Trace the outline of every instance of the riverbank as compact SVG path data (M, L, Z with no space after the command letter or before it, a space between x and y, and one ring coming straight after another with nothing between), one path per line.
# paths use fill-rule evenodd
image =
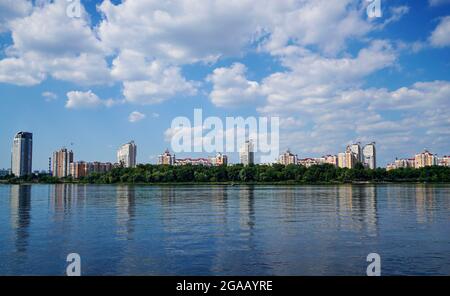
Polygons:
M2 179L9 184L37 183L51 184L64 183L89 184L140 184L197 185L201 184L212 185L216 184L223 185L243 184L298 185L316 184L320 185L333 184L370 184L393 183L450 183L450 167L433 166L416 169L412 168L402 168L389 171L383 168L366 169L360 163L354 169L338 168L332 165L319 165L308 167L293 165L286 166L277 164L271 165L254 165L248 166L236 165L212 167L187 165L183 166L151 165L139 165L134 168L126 168L118 167L103 173L94 173L74 179L69 176L61 179L44 174L34 175L18 178L11 176Z
M444 185L446 184L450 185L450 182L435 182L411 180L403 181L399 180L393 181L361 181L339 182L291 182L287 181L273 182L156 182L150 183L142 182L136 183L128 182L106 183L94 183L74 181L46 182L32 182L28 181L10 182L4 180L0 180L0 185L32 185L36 184L49 185L59 185L63 184L68 185L120 185L125 186L129 185L148 186L236 186L251 185L256 186L260 185L281 186L286 186L290 185L295 186L310 186L315 185L319 186L326 185L370 185L393 184L434 184L438 185L440 184Z

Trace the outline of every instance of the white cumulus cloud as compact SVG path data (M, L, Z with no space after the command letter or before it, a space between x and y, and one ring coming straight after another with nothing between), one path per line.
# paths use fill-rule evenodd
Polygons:
M31 1L23 0L0 0L0 33L9 30L11 21L21 17L27 16L30 12L32 8L32 4Z
M432 6L439 6L445 4L449 4L450 2L450 0L429 0L429 5Z
M22 59L18 58L6 58L1 60L0 61L0 82L15 84L21 86L29 86L38 84L43 81L46 77L46 73L41 70L40 66L36 63L32 61L26 61Z
M170 67L166 68L158 66L154 73L148 77L145 77L141 80L128 80L123 82L123 93L126 101L131 103L140 104L156 104L167 100L175 96L191 96L197 94L197 89L194 82L188 81L182 76L179 67Z
M0 81L22 85L31 85L41 83L46 77L51 76L56 79L73 82L80 84L104 84L110 81L108 65L105 60L105 52L100 41L95 35L89 24L89 17L82 8L82 18L71 18L66 15L67 2L63 0L57 0L53 2L45 2L32 8L30 13L21 18L15 18L8 23L8 27L11 32L12 42L5 52L7 57L0 61ZM1 73L6 71L12 76L10 79ZM15 71L11 70L13 66Z
M71 91L67 93L66 108L71 109L78 109L95 108L101 106L111 106L115 103L112 99L104 100L100 99L97 95L90 90L85 92L79 91Z
M137 111L133 111L129 116L128 118L129 122L133 123L143 120L146 116L146 115Z
M256 6L253 0L230 1L214 0L209 1L197 0L159 1L150 0L126 1L116 4L108 0L104 1L97 7L103 18L93 27L88 13L81 4L81 18L71 18L66 15L67 0L37 1L33 7L30 1L14 1L14 12L8 13L8 28L13 42L5 52L6 56L0 63L0 82L28 85L37 85L49 77L82 85L122 83L124 101L140 104L155 104L183 95L197 94L197 83L184 77L181 70L184 65L198 62L213 63L220 58L241 56L253 47L276 56L291 45L298 47L315 46L321 52L334 56L346 48L346 42L351 39L364 37L376 27L366 19L364 7L358 0L305 0L301 1L283 0L260 0ZM247 83L247 89L242 94L247 101L256 96L257 82L246 80L244 72L234 83ZM223 93L223 88L216 83L217 88L213 96L218 106L234 93ZM239 65L229 71L238 71Z
M48 102L56 100L58 97L55 93L48 91L46 91L42 93L42 96L46 99L44 100Z
M248 102L255 101L260 95L260 86L258 82L247 80L246 75L247 67L240 63L235 63L228 68L223 67L215 69L212 74L208 76L207 80L213 84L213 89L209 96L213 104L222 107L228 107L239 106Z
M448 16L441 19L438 25L432 33L431 32L430 41L431 45L437 47L441 47L450 46L450 16Z

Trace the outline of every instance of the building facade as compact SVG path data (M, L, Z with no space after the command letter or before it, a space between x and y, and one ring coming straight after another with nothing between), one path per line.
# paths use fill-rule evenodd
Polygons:
M335 155L327 155L323 157L324 159L324 163L326 164L330 164L335 166L336 168L338 165L338 157Z
M338 167L343 168L347 168L351 169L355 167L355 166L358 161L358 157L353 151L351 148L350 144L349 146L347 146L346 152L338 154Z
M250 141L246 141L241 147L239 154L240 156L240 163L244 165L249 165L254 164L254 152L253 143Z
M212 165L214 166L218 166L225 165L225 167L228 163L228 159L227 155L223 155L222 153L217 153L217 155L216 156L211 158L210 160Z
M355 143L348 146L347 147L346 152L351 151L354 155L355 161L358 162L363 163L363 156L360 143Z
M128 168L132 168L136 166L137 147L133 140L130 142L125 144L120 147L117 152L117 161L119 165Z
M439 157L438 164L439 166L443 166L450 167L450 156L444 156L440 158Z
M211 160L208 158L184 158L182 159L176 159L175 164L176 165L180 166L183 165L195 165L210 166L212 165Z
M372 143L365 145L363 149L363 162L366 167L370 169L375 169L376 167L376 151L375 144L373 141Z
M396 165L393 163L388 163L386 167L387 172L388 171L392 170L397 169Z
M353 151L349 150L345 153L346 168L352 169L355 167L356 163L358 163L360 158L360 154L359 156L354 153Z
M308 168L314 165L319 165L321 164L320 161L319 162L317 158L303 158L298 160L298 165L304 166Z
M93 173L104 173L108 172L112 170L113 166L111 163L92 162L88 162L81 161L77 162L72 162L70 165L70 174L73 178L78 179L84 177L86 177Z
M63 148L58 151L55 151L53 154L52 171L52 175L59 178L63 178L69 176L70 174L70 165L73 161L74 159L73 155L73 151L69 150L65 148Z
M428 151L429 150L424 150L423 152L415 155L415 168L421 168L423 167L437 165L437 157L433 154Z
M80 161L76 162L72 162L70 165L70 174L73 178L78 179L82 177L87 177L90 171L91 170L90 165L88 162Z
M314 158L310 158L298 159L298 164L306 167L310 167L314 165L321 165L330 164L334 166L338 166L338 161L339 157L334 155L327 155L322 157ZM345 164L345 154L342 159Z
M415 160L414 158L410 158L408 159L396 159L393 163L389 163L386 168L388 169L386 170L391 170L401 168L414 168L415 166Z
M394 163L390 163L387 167L388 169L409 168L416 168L416 169L425 167L430 166L441 165L445 165L449 166L450 157L446 156L439 158L434 154L425 149L422 153L417 153L413 158L401 159L396 159Z
M346 158L345 153L338 153L338 167L341 168L345 168L346 166Z
M32 174L32 157L33 141L33 137L32 133L26 132L18 132L15 136L13 140L12 154L11 165L12 174L19 177Z
M167 148L164 153L160 155L159 154L158 160L158 164L161 165L174 165L175 163L175 155L172 156Z
M414 158L410 158L408 159L396 159L394 163L395 167L398 168L414 168L415 166L415 160Z
M288 150L287 151L279 156L279 163L283 165L297 164L298 163L298 159L297 155L295 155Z

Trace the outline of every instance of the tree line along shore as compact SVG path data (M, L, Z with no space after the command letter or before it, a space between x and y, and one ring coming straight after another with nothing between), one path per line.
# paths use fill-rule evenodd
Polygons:
M139 165L134 168L125 168L119 167L105 173L93 173L85 177L76 180L69 177L60 179L46 174L35 174L19 178L9 175L0 178L1 182L10 184L25 183L76 183L99 184L116 184L125 183L129 184L194 183L221 183L225 184L258 183L284 184L349 183L374 183L397 182L423 182L450 183L450 167L436 166L431 166L418 169L412 168L401 168L388 171L384 168L368 169L358 163L354 169L338 168L332 165L314 165L310 167L295 165L253 165L245 166L241 165L219 166L212 167L187 165L181 166L155 165L147 164Z

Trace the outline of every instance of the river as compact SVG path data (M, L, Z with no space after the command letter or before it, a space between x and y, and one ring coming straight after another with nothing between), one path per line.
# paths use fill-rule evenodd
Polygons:
M369 253L380 254L382 275L450 275L450 186L417 184L301 186L212 186L155 186L87 185L60 184L56 185L0 185L0 275L65 275L67 263L66 258L69 253L79 253L81 260L82 275L366 275L366 258Z

